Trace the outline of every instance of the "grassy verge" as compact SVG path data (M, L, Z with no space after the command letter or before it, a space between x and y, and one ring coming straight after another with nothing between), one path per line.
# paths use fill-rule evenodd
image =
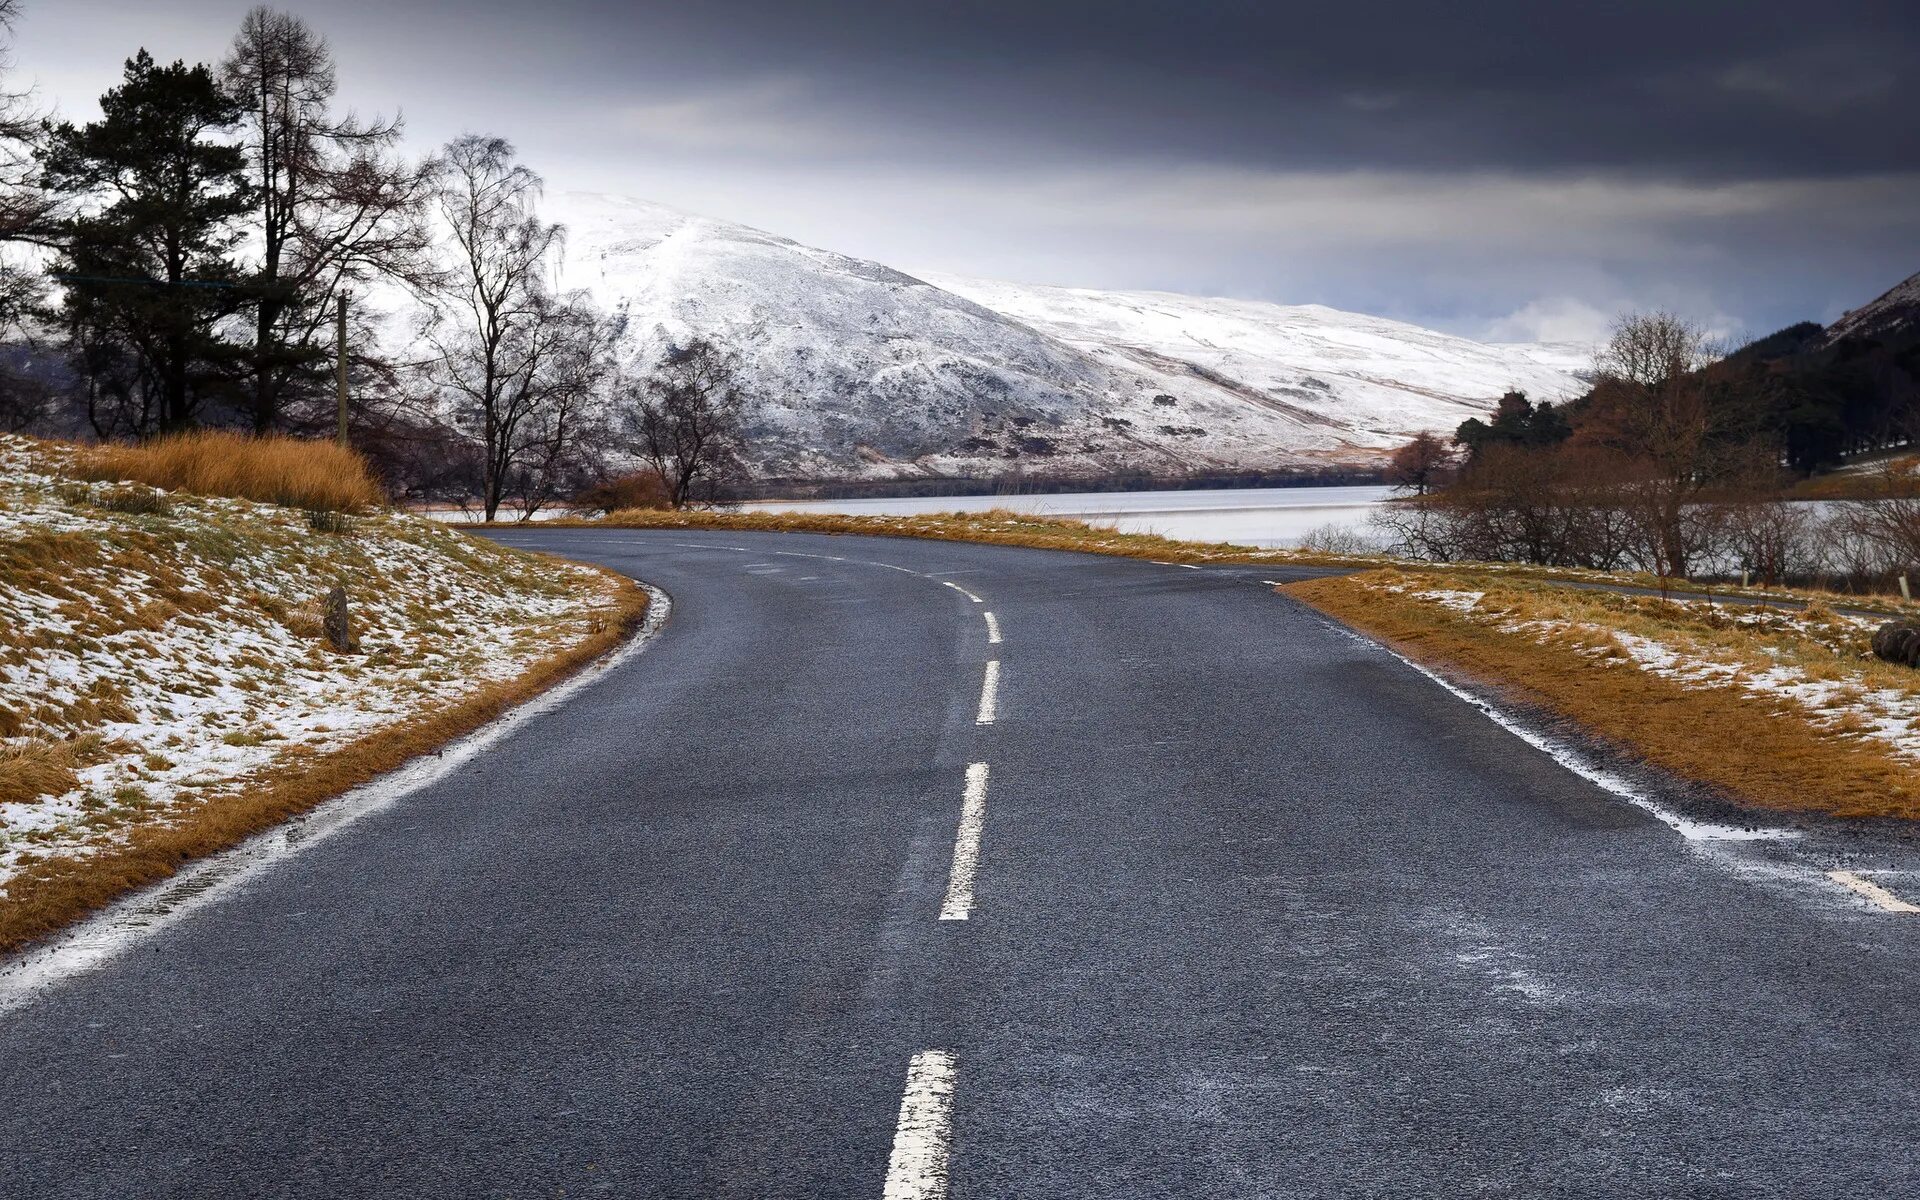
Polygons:
M691 511L638 509L617 511L603 520L567 520L542 523L542 527L685 529L867 535L985 543L1052 550L1079 551L1140 559L1192 563L1262 562L1306 565L1359 566L1381 561L1375 557L1333 555L1301 550L1267 549L1230 544L1181 541L1150 534L1124 533L1071 519L1047 517L999 509L977 512L932 513L909 516L864 516L818 513Z
M1465 674L1577 724L1635 756L1754 808L1844 817L1920 818L1920 741L1911 716L1920 712L1920 673L1879 663L1864 652L1871 623L1840 617L1817 605L1807 612L1747 611L1558 587L1497 576L1385 570L1291 584L1283 591L1429 665Z
M164 879L190 860L224 850L470 732L569 677L615 647L639 627L647 608L647 593L631 580L607 573L615 603L597 617L586 637L542 656L515 678L492 682L449 705L382 728L336 749L312 753L296 746L269 767L248 777L243 786L202 796L164 822L135 827L111 847L80 858L54 857L27 864L7 883L5 903L0 903L0 953L15 950L139 887Z
M187 438L130 448L85 448L0 435L0 951L15 948L195 857L221 849L463 734L562 678L619 642L644 612L646 591L622 576L509 548L369 504L360 460L334 445L253 439Z
M867 516L815 513L640 510L620 510L603 519L564 519L540 523L541 528L697 529L905 537L1070 551L1188 564L1243 564L1360 569L1405 568L1472 576L1495 576L1516 581L1572 582L1660 589L1664 581L1644 573L1542 567L1509 563L1421 564L1383 554L1351 554L1175 540L1151 534L1124 533L1075 519L1039 516L1002 509L903 516ZM1915 607L1886 596L1841 594L1821 590L1697 585L1667 580L1664 585L1675 594L1715 596L1848 606L1893 615L1914 613Z

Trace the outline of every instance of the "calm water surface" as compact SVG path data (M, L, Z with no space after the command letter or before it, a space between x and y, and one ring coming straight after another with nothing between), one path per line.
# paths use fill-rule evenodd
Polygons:
M860 515L905 515L1004 508L1022 512L1087 520L1127 532L1155 533L1174 538L1203 541L1226 541L1255 546L1295 546L1313 529L1328 525L1364 526L1371 510L1395 492L1384 484L1363 486L1171 491L1062 493L1042 495L951 497L754 502L740 506L747 511L815 512Z

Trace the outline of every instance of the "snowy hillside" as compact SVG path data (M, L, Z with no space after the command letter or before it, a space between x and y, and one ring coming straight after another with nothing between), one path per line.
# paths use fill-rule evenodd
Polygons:
M932 282L1003 314L1014 317L1109 362L1145 375L1177 394L1198 379L1244 394L1251 402L1292 405L1336 423L1360 445L1391 445L1422 429L1450 429L1469 417L1484 415L1492 398L1515 386L1537 397L1557 399L1581 390L1565 349L1485 344L1394 321L1313 305L1292 306L1154 292L1107 292L935 276Z
M1513 385L1554 399L1582 390L1561 356L1545 348L1485 345L1402 324L1330 310L1155 294L1102 293L963 280L928 281L748 228L619 197L570 193L552 197L547 214L569 227L566 279L629 317L636 368L656 360L665 346L701 334L740 352L750 389L763 401L751 431L756 464L766 476L818 478L996 475L1012 470L1085 477L1132 469L1170 475L1202 470L1366 463L1419 429L1449 430Z
M1849 311L1828 327L1825 340L1829 346L1847 337L1884 339L1910 334L1920 327L1920 274L1916 274L1897 285L1870 303Z
M28 904L34 882L86 871L90 861L121 887L141 874L121 853L192 821L245 831L247 805L267 805L286 781L336 770L331 755L374 757L377 739L509 686L551 653L595 638L619 614L620 596L605 576L459 535L432 521L395 513L361 515L344 531L320 532L300 509L71 478L74 448L0 434L0 946L8 937L10 905ZM322 598L341 580L350 588L357 653L335 654L324 640Z

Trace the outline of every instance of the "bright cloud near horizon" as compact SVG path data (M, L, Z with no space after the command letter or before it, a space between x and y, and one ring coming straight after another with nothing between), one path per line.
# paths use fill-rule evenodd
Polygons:
M1502 0L1441 8L1420 2L1304 4L838 0L709 0L693 5L603 0L296 0L276 6L303 16L334 44L344 103L363 112L403 111L416 154L466 130L506 135L553 189L632 194L906 269L1088 287L1162 290L1343 307L1495 340L1586 341L1624 308L1670 307L1730 338L1839 315L1920 269L1920 31L1907 4L1844 0L1815 11L1779 0L1568 5ZM14 74L67 117L84 120L139 46L162 58L218 61L248 4L245 0L27 0L13 47Z

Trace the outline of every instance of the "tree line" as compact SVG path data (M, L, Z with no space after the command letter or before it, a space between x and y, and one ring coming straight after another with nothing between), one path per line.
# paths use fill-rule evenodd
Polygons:
M0 270L0 313L8 343L0 384L0 428L114 439L142 439L207 426L320 437L334 430L336 351L344 321L351 441L371 458L398 498L474 505L490 520L584 494L627 504L690 504L714 501L741 478L744 397L731 353L696 339L628 377L623 318L597 309L586 294L554 285L566 231L539 215L542 181L503 138L471 133L418 160L403 153L400 117L363 119L340 110L335 59L326 40L302 18L261 6L247 13L220 63L159 63L143 48L126 60L121 81L101 96L99 119L79 124L37 114L28 95L0 91L0 242L16 250ZM0 0L0 22L10 28L20 0Z
M1752 360L1723 354L1697 325L1666 312L1623 316L1595 360L1589 392L1560 406L1511 391L1488 417L1462 422L1450 441L1423 433L1394 452L1388 478L1413 493L1374 518L1392 550L1418 559L1514 562L1601 570L1638 569L1666 579L1702 573L1745 577L1763 583L1820 579L1846 586L1877 586L1920 563L1920 506L1912 479L1892 470L1872 483L1881 494L1816 508L1783 500L1783 486L1816 465L1798 457L1795 425L1768 417L1781 412L1753 391ZM1880 413L1872 437L1861 434L1861 449L1909 444L1911 408Z

